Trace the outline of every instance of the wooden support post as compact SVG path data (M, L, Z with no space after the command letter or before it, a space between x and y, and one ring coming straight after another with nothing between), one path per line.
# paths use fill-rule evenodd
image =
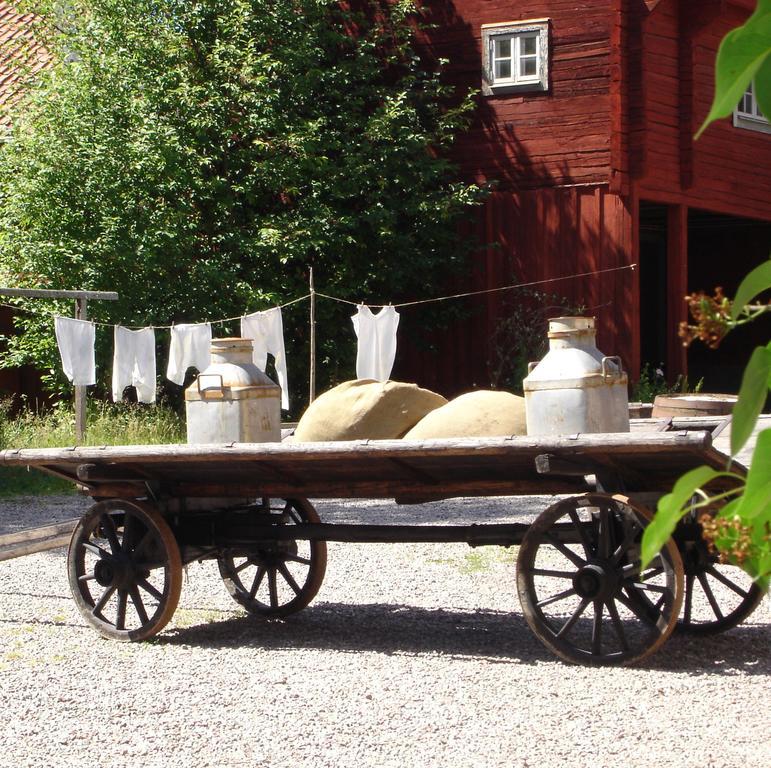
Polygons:
M84 441L86 430L86 386L75 386L74 393L75 428L77 444ZM75 301L75 319L87 321L87 298L77 298Z
M87 321L87 300L118 300L117 292L96 291L58 290L38 289L20 289L0 287L0 296L5 296L21 298L58 299L75 299L75 319ZM75 386L75 400L74 404L75 416L76 439L78 443L83 442L86 430L86 386Z
M313 267L310 267L310 360L309 383L309 403L314 402L316 391L316 341L315 334L316 330L315 311L315 305L316 301L314 283Z
M679 324L687 318L687 306L685 299L688 289L687 281L688 273L688 207L684 205L673 205L668 207L667 234L667 276L668 294L667 317L667 379L672 383L678 375L687 375L687 353L678 334Z

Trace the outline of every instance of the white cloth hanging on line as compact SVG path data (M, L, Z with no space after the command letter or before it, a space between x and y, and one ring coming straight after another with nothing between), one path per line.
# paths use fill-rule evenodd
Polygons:
M88 386L96 383L95 366L95 326L91 322L70 318L55 316L55 333L64 372L70 382L77 386Z
M396 335L399 322L399 315L393 306L386 306L375 316L367 305L357 305L357 314L351 317L358 341L357 348L356 371L357 378L384 381L388 380L394 363L397 346Z
M156 366L155 333L152 327L134 330L115 325L114 330L114 345L112 387L113 402L121 401L124 389L128 386L135 386L138 402L153 403L156 398Z
M265 311L257 312L241 317L241 336L253 340L253 362L260 370L265 371L268 353L273 355L279 385L281 389L281 407L285 410L289 410L288 378L281 309L277 307Z
M200 373L210 365L210 353L212 334L210 323L199 323L197 324L182 324L171 326L171 340L166 377L178 385L184 384L186 371L191 366L196 368Z

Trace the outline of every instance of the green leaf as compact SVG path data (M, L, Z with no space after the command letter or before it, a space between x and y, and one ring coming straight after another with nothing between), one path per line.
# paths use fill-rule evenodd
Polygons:
M738 317L744 307L755 297L766 290L771 289L771 258L748 273L742 281L738 289L732 305L731 315L731 319L735 321Z
M729 32L722 41L717 55L716 64L715 94L710 112L696 135L697 139L710 123L732 113L747 87L760 70L761 79L764 83L767 76L766 70L771 56L771 0L758 0L757 8L744 25Z
M698 489L718 476L729 474L704 465L690 471L678 479L671 493L665 495L659 500L656 513L652 521L646 528L642 539L641 550L642 568L645 568L661 549L672 534L678 522L686 512L684 508Z
M747 366L744 371L738 400L733 410L733 416L731 426L731 453L734 457L745 444L751 435L766 399L771 381L771 343L765 347L756 347Z
M751 465L747 477L745 489L741 498L741 502L734 512L746 523L761 514L765 508L767 515L771 515L771 428L759 433L754 451Z
M754 91L755 97L761 112L766 116L771 114L771 57L769 57L756 73L754 79Z

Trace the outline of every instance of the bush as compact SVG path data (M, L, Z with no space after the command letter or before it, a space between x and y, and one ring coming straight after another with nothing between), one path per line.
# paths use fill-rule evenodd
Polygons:
M445 152L466 123L472 104L442 82L440 65L421 61L412 46L420 15L411 1L361 0L352 12L334 0L70 0L29 0L44 19L37 32L55 58L14 113L12 140L0 146L0 281L12 286L117 290L119 301L91 303L91 320L137 327L235 317L307 294L309 269L312 265L319 290L348 299L370 301L426 294L426 275L445 274L463 261L466 250L456 225L482 194L478 186L459 183ZM0 359L6 367L32 363L45 372L50 389L70 392L60 370L49 311L70 315L70 305L25 304L35 314L19 314L20 331ZM334 377L351 378L356 348L346 313L334 302L319 303L319 391ZM308 342L307 304L285 316L295 402L306 396ZM97 332L100 388L105 392L111 334ZM167 345L168 333L158 333L159 351ZM233 322L217 335L238 333Z

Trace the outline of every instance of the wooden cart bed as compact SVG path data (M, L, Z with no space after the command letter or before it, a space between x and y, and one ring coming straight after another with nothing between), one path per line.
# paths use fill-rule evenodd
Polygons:
M305 443L128 446L51 449L7 450L0 454L0 464L34 467L76 482L94 498L131 497L149 492L177 497L296 496L322 498L394 498L407 501L468 495L513 495L573 493L586 487L582 476L598 472L613 477L614 491L667 492L682 473L700 464L723 468L728 457L713 448L709 431L676 431L577 435L564 437L469 438L420 441L397 440Z

